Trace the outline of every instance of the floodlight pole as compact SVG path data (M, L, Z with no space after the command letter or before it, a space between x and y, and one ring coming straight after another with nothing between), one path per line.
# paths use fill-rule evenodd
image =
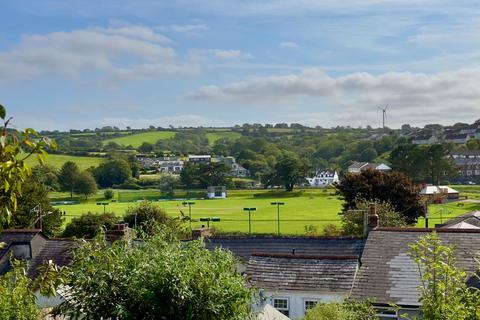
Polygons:
M281 205L285 205L285 203L283 202L271 202L271 205L276 205L277 207L277 235L280 235L280 211L279 209Z
M243 208L244 211L248 211L249 217L249 234L251 234L251 211L256 211L256 208Z
M107 202L97 202L97 205L103 205L104 209L104 215L106 212L106 206L110 204Z

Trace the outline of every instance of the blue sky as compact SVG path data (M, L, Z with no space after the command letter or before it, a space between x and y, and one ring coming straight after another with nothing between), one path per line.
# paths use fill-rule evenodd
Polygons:
M389 104L387 126L398 127L405 122L410 124L472 122L480 117L480 6L474 1L353 0L349 1L319 0L226 1L222 0L104 0L42 0L1 0L0 41L0 101L14 117L16 126L43 129L93 128L108 125L123 127L212 125L218 126L248 123L296 122L327 127L341 125L362 126L381 126L380 107Z

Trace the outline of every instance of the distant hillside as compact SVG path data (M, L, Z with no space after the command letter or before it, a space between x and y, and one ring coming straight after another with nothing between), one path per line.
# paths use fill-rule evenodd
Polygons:
M105 161L105 158L95 157L85 157L66 155L53 154L49 154L46 160L46 164L57 168L61 168L64 163L68 161L73 161L79 166L82 171L92 166L97 166L101 163ZM32 167L38 165L38 160L34 156L27 159L27 164Z
M111 139L103 140L103 146L110 142L114 142L120 145L127 146L131 145L136 148L140 146L142 143L146 142L154 144L159 140L167 139L173 137L176 132L172 131L155 131L151 132L147 132L130 135L123 137L119 137ZM234 140L240 138L241 134L237 132L227 131L217 131L205 133L208 139L210 144L220 139L230 139Z

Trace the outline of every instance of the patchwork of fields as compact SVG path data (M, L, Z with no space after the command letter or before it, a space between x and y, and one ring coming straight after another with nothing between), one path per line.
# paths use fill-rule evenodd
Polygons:
M59 169L65 162L70 161L76 162L82 171L92 166L97 166L106 160L100 157L84 157L65 155L53 154L49 154L46 159L46 164L50 165ZM27 164L32 167L38 165L38 161L37 161L36 157L32 156L26 160Z

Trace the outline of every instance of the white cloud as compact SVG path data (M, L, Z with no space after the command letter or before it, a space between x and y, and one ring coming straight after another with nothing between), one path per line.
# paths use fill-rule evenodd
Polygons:
M160 44L170 41L167 38L146 27L140 26L124 26L122 27L98 28L82 29L69 32L55 32L42 35L30 35L24 36L19 44L9 51L0 52L0 79L25 78L50 74L56 74L70 76L78 76L85 72L96 72L97 77L113 79L118 74L123 74L123 80L130 80L124 75L129 75L135 79L145 76L157 76L190 73L190 67L178 63L174 49Z
M377 75L366 73L353 73L333 78L319 69L308 69L298 74L252 78L244 81L218 86L206 86L187 95L187 99L227 103L236 105L269 106L288 105L294 107L316 104L322 110L328 110L323 116L330 120L339 119L338 123L355 122L369 123L368 118L377 116L378 106L391 104L390 112L392 123L399 124L405 122L420 121L424 123L428 121L439 121L443 122L447 119L476 119L480 110L480 93L477 89L480 85L480 67L447 72L430 74L405 72L390 72Z
M207 24L201 23L196 23L194 24L186 24L184 25L174 24L166 26L160 26L155 28L159 30L165 32L169 31L173 31L179 33L196 33L207 30L209 29Z
M250 53L246 53L239 50L227 50L211 49L213 50L209 50L209 51L215 58L227 60L244 59L251 59L254 57Z
M282 42L278 45L283 48L296 49L301 47L297 44L297 43L289 41L284 41L286 42Z

